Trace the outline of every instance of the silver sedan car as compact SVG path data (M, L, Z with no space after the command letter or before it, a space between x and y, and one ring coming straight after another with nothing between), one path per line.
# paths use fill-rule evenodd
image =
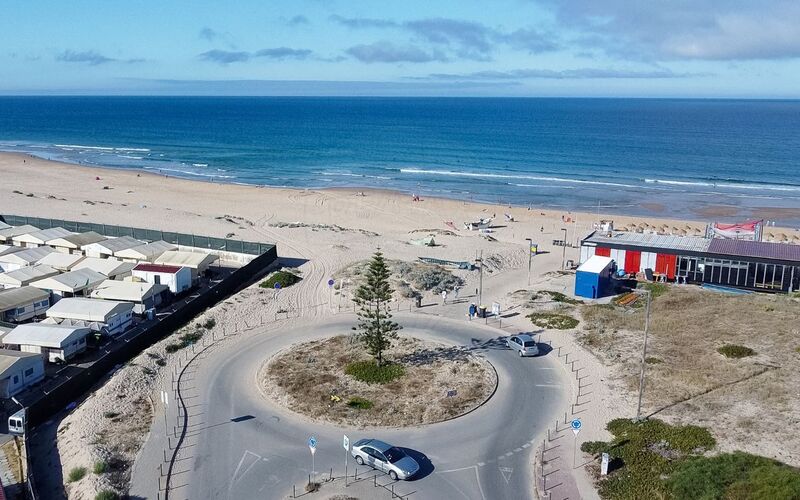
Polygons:
M419 464L412 458L398 448L384 442L374 439L362 439L353 444L351 453L357 463L360 465L366 464L376 469L387 473L392 480L407 480L414 476L420 469Z
M532 336L525 334L520 334L518 335L514 335L508 338L507 344L510 349L517 351L520 357L529 356L536 356L539 352L537 344Z

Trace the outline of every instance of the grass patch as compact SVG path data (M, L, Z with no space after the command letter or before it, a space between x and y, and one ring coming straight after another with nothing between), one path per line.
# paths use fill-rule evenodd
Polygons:
M669 287L663 283L652 283L648 282L646 283L639 283L637 286L638 289L645 289L650 291L651 297L653 300L665 294L669 291Z
M215 327L216 325L216 320L213 318L208 318L203 325L203 327L207 329L211 329Z
M165 348L166 352L171 353L177 352L179 350L190 346L196 343L203 337L203 333L199 331L189 333L179 336L179 342L175 343L168 344Z
M118 494L111 490L103 490L95 495L95 500L117 500L120 498Z
M276 283L280 283L281 288L285 288L293 285L301 281L301 278L295 274L285 270L281 270L272 274L264 281L259 285L261 288L274 289Z
M542 328L565 330L575 328L580 322L576 319L567 315L555 313L540 312L527 315L533 324Z
M70 470L68 477L68 482L76 482L82 479L86 475L87 471L86 467L75 467Z
M634 424L630 419L614 419L606 427L615 436L611 442L596 441L582 443L581 451L594 454L609 453L611 460L609 476L598 484L598 491L601 497L609 499L668 498L670 488L664 480L674 469L676 464L688 457L695 456L712 448L717 443L706 428L694 426L671 426L655 419ZM701 498L693 496L679 498Z
M347 406L358 409L367 410L373 408L373 402L367 399L356 396L349 399L347 403Z
M719 353L728 358L738 359L754 355L756 354L754 350L750 348L744 346L731 344L727 344L717 349Z
M655 364L659 364L663 363L663 360L659 359L661 358L653 357L648 357L645 359L645 363L653 365Z
M545 295L548 295L552 301L572 305L577 305L585 303L580 300L570 297L560 292L544 290L538 293Z
M380 366L374 361L357 361L348 364L345 368L345 373L363 382L385 384L393 381L401 377L405 374L405 369L402 365L395 363L386 363Z
M107 472L111 469L110 468L109 464L105 461L100 460L102 461L95 462L93 468L93 472L97 475L102 474Z
M103 413L104 418L111 419L118 417L120 414L121 413L110 411L108 411Z

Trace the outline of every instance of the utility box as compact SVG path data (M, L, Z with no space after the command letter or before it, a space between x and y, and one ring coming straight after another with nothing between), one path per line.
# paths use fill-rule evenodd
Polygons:
M611 281L614 265L614 261L609 257L594 255L581 264L576 271L575 284L575 295L591 299L599 298L610 294L612 290Z

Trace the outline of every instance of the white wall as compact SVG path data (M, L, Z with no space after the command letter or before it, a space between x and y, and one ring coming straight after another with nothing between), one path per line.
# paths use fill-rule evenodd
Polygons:
M32 358L28 361L23 363L18 363L19 370L10 374L6 380L6 394L0 396L5 397L10 397L20 392L29 386L43 379L44 377L44 364L41 358ZM33 372L26 376L25 372L31 368ZM14 380L15 375L17 378L15 383Z

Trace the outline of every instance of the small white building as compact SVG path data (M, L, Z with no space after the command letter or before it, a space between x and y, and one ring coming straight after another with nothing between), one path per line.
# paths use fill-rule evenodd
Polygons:
M82 254L81 248L86 245L103 241L108 238L92 231L89 232L75 233L65 236L55 238L47 241L47 245L51 246L58 252L68 254Z
M23 225L21 226L13 226L6 228L0 230L0 243L11 244L13 237L20 235L29 233L34 232L40 230L36 227L31 225Z
M160 240L135 247L115 252L114 256L125 261L132 262L139 262L141 261L152 262L166 251L178 250L177 246L162 240Z
M0 256L0 271L6 272L33 265L47 255L55 252L51 247L26 248L20 251Z
M47 265L62 272L66 272L72 270L76 264L86 258L80 254L69 254L54 252L47 255L38 261L38 265Z
M49 293L45 291L29 286L4 290L0 290L0 320L8 322L22 322L44 314L50 305Z
M21 247L17 247L12 245L0 244L0 256L6 255L8 254L17 252L22 250L22 248Z
M53 304L64 298L88 295L91 290L103 281L108 277L89 269L79 269L33 282L29 285L40 289L49 291L52 295Z
M135 266L132 271L133 277L148 283L166 285L172 293L177 295L191 288L192 284L192 274L190 269L186 267L157 264L142 263Z
M205 273L212 263L218 260L218 255L201 252L177 251L168 251L155 259L154 263L172 266L187 267L191 269L193 283L201 275Z
M128 236L107 239L100 242L88 244L81 247L84 253L87 257L106 258L114 256L115 252L119 252L131 248L143 245L144 242Z
M133 303L84 298L64 298L47 310L48 319L63 325L85 326L95 331L103 331L110 335L116 335L125 331L133 324Z
M168 290L167 285L159 285L145 282L131 281L106 280L97 286L90 294L90 298L97 299L122 301L133 303L133 313L143 315L146 310L155 308L162 303L162 294Z
M7 229L11 227L10 225L2 221L0 221L0 230L5 229Z
M48 241L74 234L72 232L60 227L55 227L36 231L15 236L12 239L14 245L25 247L36 247L45 246Z
M18 346L21 352L40 354L45 359L51 362L68 361L86 349L86 337L91 334L91 330L86 327L65 326L60 324L30 323L17 326L4 337L3 342L5 346Z
M4 273L0 273L0 289L17 288L28 285L34 281L57 275L61 272L47 265L37 264L37 265L25 267Z
M115 258L109 258L105 259L93 257L88 257L75 265L73 270L90 269L103 275L109 279L120 280L131 275L131 271L137 264L129 262L124 262Z
M42 380L45 375L43 357L37 354L4 349L0 349L0 398L10 398L32 385Z

